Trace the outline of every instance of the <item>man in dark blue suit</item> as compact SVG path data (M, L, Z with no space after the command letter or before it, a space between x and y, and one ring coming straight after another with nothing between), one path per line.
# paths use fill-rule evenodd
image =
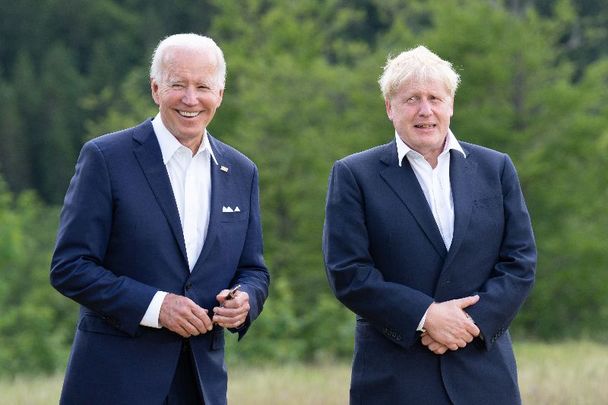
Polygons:
M260 312L268 293L269 274L264 263L258 194L258 170L247 157L211 136L206 129L221 103L224 91L226 68L222 50L209 38L193 34L177 34L162 40L154 53L150 74L152 96L159 108L159 115L134 127L100 137L84 144L64 202L50 275L52 286L82 306L60 400L65 404L226 404L227 376L224 360L224 327L236 332L241 339ZM240 285L234 294L228 290Z
M357 315L354 355L350 394L351 404L496 404L520 404L516 366L508 328L533 286L536 260L535 244L529 216L514 166L507 155L479 146L458 141L449 127L459 77L450 64L421 46L389 59L379 82L385 101L387 114L396 131L393 142L337 160L330 175L323 240L323 248L329 282L338 299Z

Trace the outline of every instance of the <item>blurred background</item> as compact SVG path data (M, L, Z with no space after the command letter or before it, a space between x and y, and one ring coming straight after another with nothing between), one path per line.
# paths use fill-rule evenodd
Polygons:
M228 363L234 364L343 362L347 367L352 351L354 317L333 298L327 284L320 248L327 180L331 165L338 158L391 140L393 133L377 83L387 56L422 43L455 65L463 80L456 96L452 129L458 138L509 153L517 166L537 237L539 257L536 287L511 329L516 341L552 343L583 341L601 345L608 341L608 0L454 0L432 1L366 0L204 0L0 0L0 380L22 375L58 375L64 370L74 330L77 306L49 287L49 264L61 205L82 142L99 135L134 125L157 113L149 92L148 75L150 54L160 39L176 32L197 32L213 37L224 51L229 71L224 101L209 129L214 135L249 155L259 166L266 261L273 277L270 297L263 313L242 343L229 342Z

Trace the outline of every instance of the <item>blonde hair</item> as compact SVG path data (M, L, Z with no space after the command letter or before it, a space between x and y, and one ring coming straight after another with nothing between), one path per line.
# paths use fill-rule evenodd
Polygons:
M394 58L388 57L383 73L378 81L382 94L385 99L390 99L400 87L403 84L407 82L422 82L437 81L443 83L453 99L460 80L460 76L453 68L451 63L442 59L423 45L418 47L404 51Z

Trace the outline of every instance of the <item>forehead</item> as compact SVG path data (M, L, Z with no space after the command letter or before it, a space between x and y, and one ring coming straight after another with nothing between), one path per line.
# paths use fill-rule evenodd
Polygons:
M184 48L171 48L166 51L161 65L162 71L162 76L168 79L179 79L208 80L212 79L216 72L216 64L214 56L208 50L203 50Z
M398 89L396 93L397 95L414 94L426 94L439 95L445 97L449 97L450 93L446 85L441 81L433 79L427 80L409 80L404 82Z

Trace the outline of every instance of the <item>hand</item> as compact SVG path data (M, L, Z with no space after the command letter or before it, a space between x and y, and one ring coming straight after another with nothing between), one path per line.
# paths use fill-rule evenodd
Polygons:
M480 334L480 330L463 309L473 305L479 301L479 295L471 296L439 303L432 303L428 310L424 326L427 333L432 340L424 339L430 346L433 342L440 345L433 345L433 349L441 350L441 344L451 350L457 350L464 347ZM430 350L434 351L432 348L427 345Z
M199 306L187 297L173 294L167 294L162 303L159 316L159 323L164 327L186 338L206 333L213 328L213 324L207 313L207 310Z
M213 308L213 322L218 324L219 326L227 328L237 328L245 322L250 308L249 301L249 294L243 291L237 291L232 299L226 299L228 294L229 290L225 289L220 292L216 297L221 306Z
M438 355L441 355L445 353L449 350L448 347L435 341L427 332L424 332L421 336L421 340L422 344L428 348L429 350Z

